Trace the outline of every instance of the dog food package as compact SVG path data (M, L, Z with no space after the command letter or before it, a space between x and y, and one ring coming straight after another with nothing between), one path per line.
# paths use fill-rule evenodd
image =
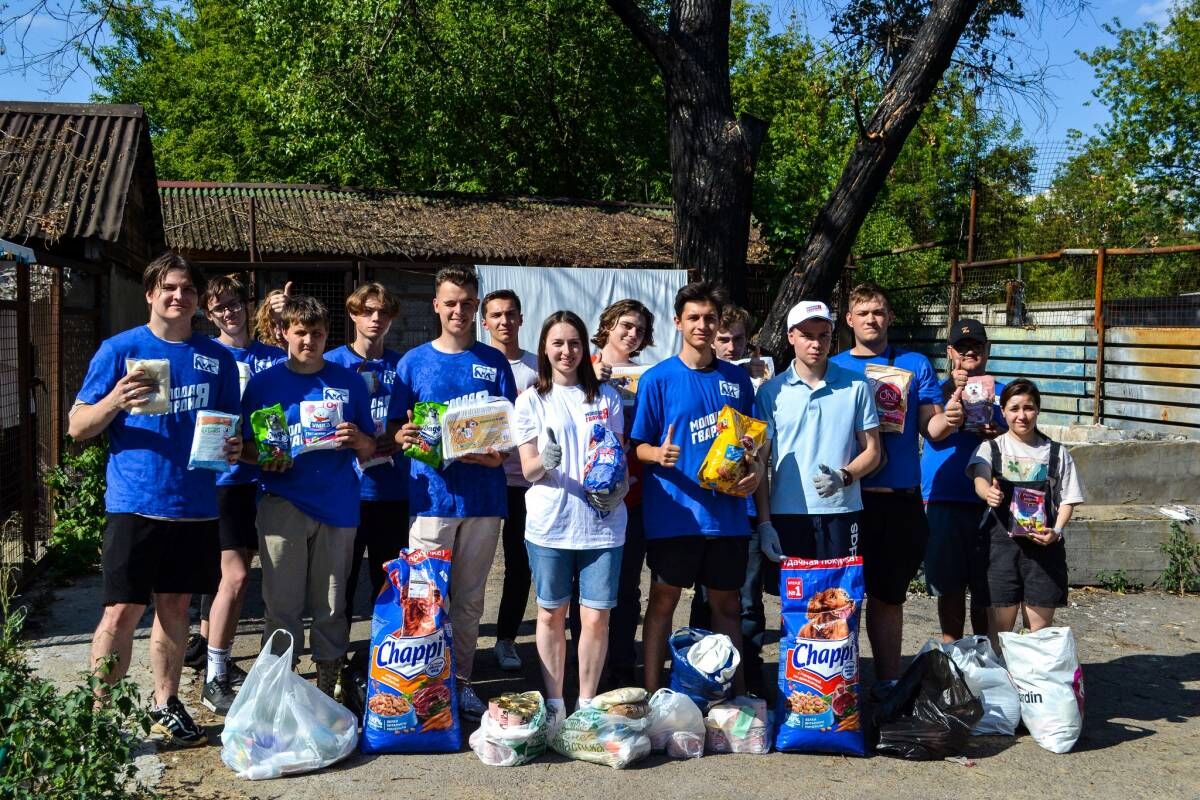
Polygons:
M642 375L649 369L649 365L613 366L608 383L618 391L623 406L627 408L636 404L636 398L639 382Z
M739 696L731 701L712 706L705 719L706 735L705 750L711 754L739 753L764 754L770 751L771 741L766 700L751 696Z
M291 456L295 458L305 453L338 448L336 437L337 427L344 421L342 400L324 400L301 401L299 405L300 427L300 441L291 447Z
M362 752L370 753L407 753L458 752L461 740L452 657L452 640L448 606L448 590L451 567L450 550L427 551L404 549L398 558L384 565L388 578L374 605L366 707L363 720Z
M189 458L188 469L205 469L221 472L228 472L232 468L225 456L224 450L226 440L237 435L239 419L239 415L213 411L198 411Z
M421 428L418 443L404 448L404 455L427 464L435 469L440 467L442 463L443 416L447 409L446 404L435 402L417 402L414 407L413 422Z
M627 688L610 691L596 696L591 707L577 711L566 719L551 743L554 750L566 757L622 769L651 753L651 743L646 731L650 724L647 694L643 688Z
M1046 495L1044 491L1017 485L1013 487L1010 509L1012 522L1009 533L1013 537L1021 537L1044 531L1049 528L1046 506Z
M617 435L601 424L593 424L586 455L582 482L585 492L590 495L604 496L618 490L626 478L626 465L623 448ZM593 510L602 518L609 512L603 512L593 506Z
M860 721L859 620L865 592L861 556L822 561L786 558L780 563L780 595L782 603L782 634L780 648L775 747L780 751L825 752L866 755L865 731Z
M751 373L751 383L756 393L761 385L775 376L774 365L773 360L769 357L753 356L732 361L734 364L745 367L749 372L753 363L761 364L763 371L761 375L757 377Z
M170 361L166 359L142 359L126 358L126 374L140 369L146 376L157 384L156 388L146 396L147 403L129 410L130 415L161 415L170 412L170 395L171 391L170 370Z
M1040 746L1054 753L1065 753L1072 749L1082 731L1084 711L1084 693L1083 676L1073 633L1069 627L1051 627L1023 634L1001 632L999 636L1004 659L1018 692L1021 721Z
M908 403L908 388L914 377L914 372L890 365L866 364L865 374L873 392L882 433L903 433Z
M544 753L547 748L548 721L543 697L539 692L532 691L523 693L509 693L490 699L488 713L483 716L480 726L469 738L471 748L485 765L507 767L525 764Z
M258 455L258 464L263 465L283 464L291 462L290 439L285 412L280 404L276 404L251 412L250 419Z
M767 426L765 422L742 414L726 404L718 414L716 429L717 433L701 466L697 478L702 487L737 496L744 496L735 491L736 484L749 473L748 461L753 459L766 440Z
M514 408L511 402L504 398L483 396L471 399L457 400L450 403L443 417L443 434L442 449L444 458L453 459L474 453L484 453L490 450L501 451L511 450L515 445L513 434Z
M995 380L991 375L969 377L961 395L965 415L964 426L966 430L978 431L992 423L993 419L993 409L995 402Z

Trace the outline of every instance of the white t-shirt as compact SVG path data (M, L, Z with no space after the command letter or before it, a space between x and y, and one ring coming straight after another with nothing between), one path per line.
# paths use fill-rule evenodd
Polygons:
M1006 432L994 440L999 448L1003 479L1015 482L1039 481L1046 480L1050 453L1050 440L1043 438L1039 445L1032 447L1023 443L1010 432ZM1060 446L1058 483L1059 491L1058 505L1076 505L1084 502L1083 488L1080 483L1071 457L1066 446ZM989 481L992 477L990 444L986 441L980 444L968 463L967 473L970 478L979 477Z
M582 483L588 445L593 425L599 422L619 436L623 433L623 415L620 397L613 387L603 385L595 401L588 403L582 387L554 385L546 396L539 395L535 387L527 389L517 398L515 432L518 445L535 441L540 452L548 440L545 430L553 428L556 440L562 448L562 463L533 484L526 494L527 516L525 530L526 539L540 546L576 550L610 548L624 544L627 514L623 502L602 520L588 504Z
M535 354L524 350L518 359L508 359L514 376L516 389L518 394L537 382L537 358ZM529 482L524 478L517 449L514 449L503 464L507 485L511 487L529 487Z

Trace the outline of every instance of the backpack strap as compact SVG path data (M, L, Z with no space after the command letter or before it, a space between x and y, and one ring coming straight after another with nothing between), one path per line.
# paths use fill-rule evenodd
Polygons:
M990 439L988 443L990 451L990 455L992 475L993 479L998 479L1002 477L1002 471L1000 451L995 439Z

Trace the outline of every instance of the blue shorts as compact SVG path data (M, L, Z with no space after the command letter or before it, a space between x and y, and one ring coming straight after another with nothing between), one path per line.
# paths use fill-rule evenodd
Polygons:
M550 610L560 608L571 601L573 582L578 579L580 605L594 610L607 610L616 607L623 546L609 548L581 550L550 548L526 541L525 545L528 553L537 602L540 607Z

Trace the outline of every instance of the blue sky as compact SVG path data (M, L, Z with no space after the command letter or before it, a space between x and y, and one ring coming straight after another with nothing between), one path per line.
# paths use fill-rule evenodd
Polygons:
M1017 57L1048 67L1046 86L1050 95L1041 106L1019 100L1009 100L1002 105L1006 114L1020 118L1027 137L1035 143L1064 141L1070 127L1089 132L1107 119L1107 111L1090 96L1096 82L1091 69L1074 54L1079 50L1090 50L1113 40L1100 26L1117 16L1126 27L1138 26L1149 20L1163 23L1173 0L1091 0L1090 9L1077 16L1044 10L1016 24L1018 38ZM0 99L86 102L94 90L92 76L81 69L57 91L51 91L49 82L37 74L4 75ZM829 28L821 0L772 0L773 25L782 26L794 14L816 38L826 37ZM31 29L29 43L36 50L62 36L61 28L47 18L40 18ZM0 61L10 60L18 47L10 37L4 43L9 52ZM1051 6L1067 4L1050 0L1042 5Z

